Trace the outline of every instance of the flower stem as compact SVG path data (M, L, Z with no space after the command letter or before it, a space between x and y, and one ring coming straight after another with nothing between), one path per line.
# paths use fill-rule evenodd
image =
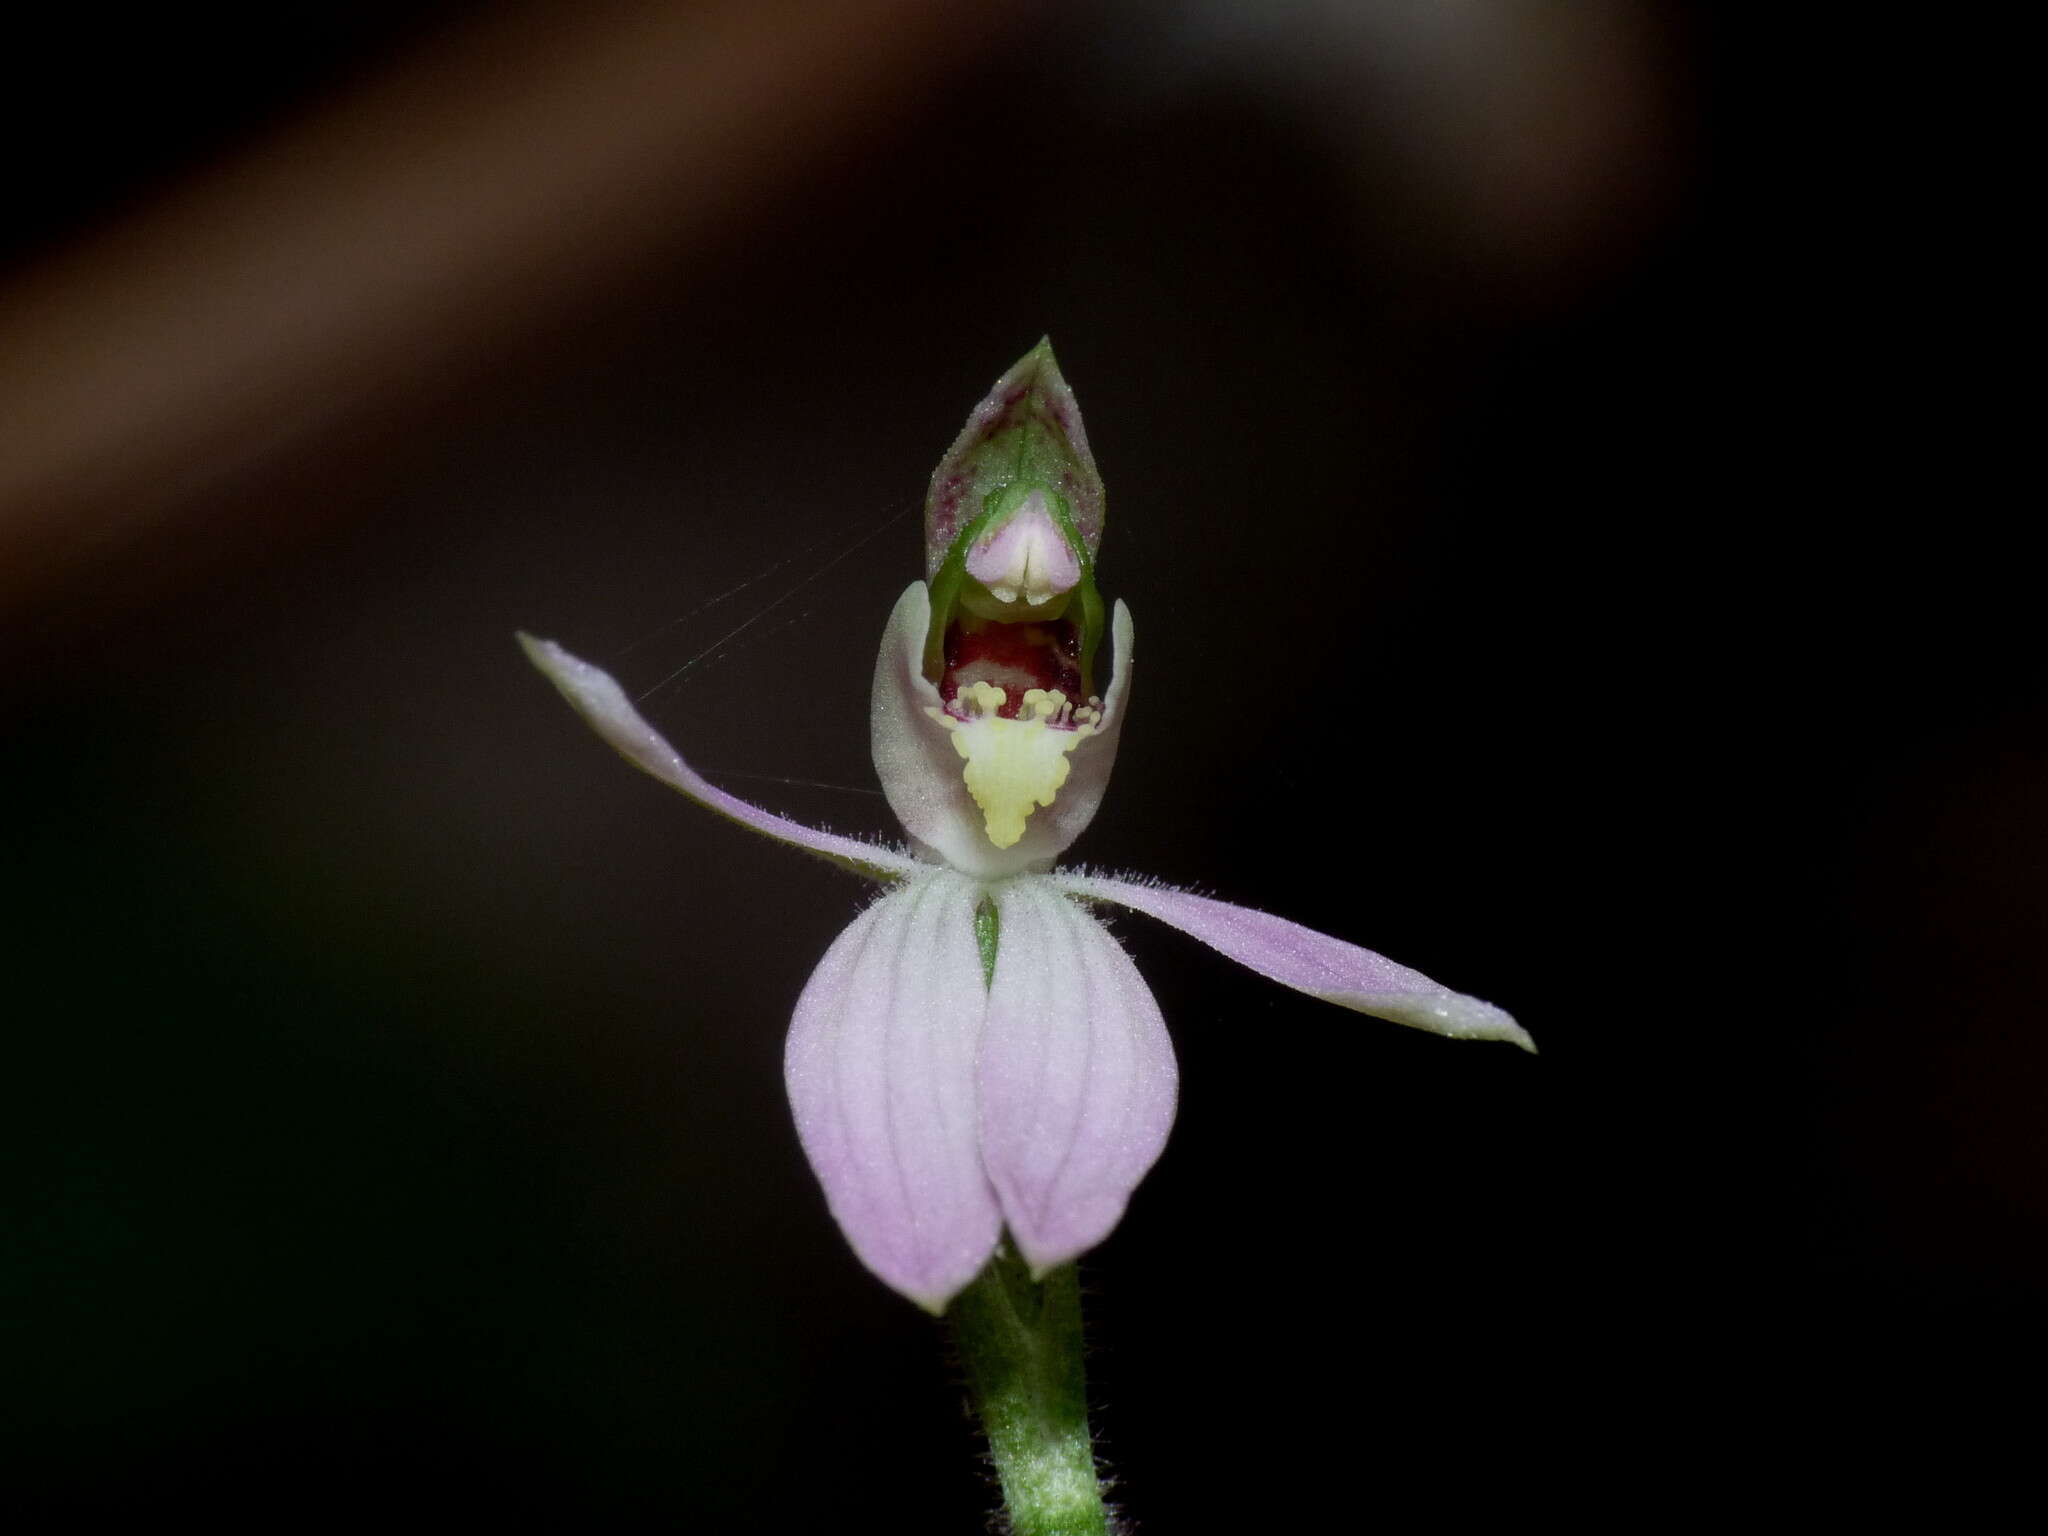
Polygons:
M1005 1246L950 1308L974 1404L992 1452L1014 1536L1110 1536L1118 1529L1101 1496L1087 1419L1079 1287L1075 1266L1062 1265L1034 1283L1024 1262Z

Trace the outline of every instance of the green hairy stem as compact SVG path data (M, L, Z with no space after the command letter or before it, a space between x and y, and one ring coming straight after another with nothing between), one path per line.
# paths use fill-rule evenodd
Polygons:
M1088 1427L1078 1278L1074 1264L1062 1265L1034 1283L1024 1262L1006 1245L949 1308L975 1408L992 1452L1013 1536L1113 1536L1119 1529L1102 1497Z

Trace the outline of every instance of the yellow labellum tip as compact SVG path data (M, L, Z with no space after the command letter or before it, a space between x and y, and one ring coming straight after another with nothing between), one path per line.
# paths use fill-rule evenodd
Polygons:
M1066 696L1057 690L1027 689L1016 718L1001 718L996 712L1008 701L1006 691L980 680L961 689L956 700L970 712L964 720L938 709L928 712L951 733L955 748L964 761L963 777L972 798L983 813L986 836L995 847L1006 850L1021 839L1033 808L1051 806L1071 771L1067 755L1096 728L1092 722L1064 729L1048 722L1069 718Z

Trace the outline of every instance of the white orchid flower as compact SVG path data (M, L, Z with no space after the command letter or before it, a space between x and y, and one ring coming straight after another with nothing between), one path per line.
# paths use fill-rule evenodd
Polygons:
M986 1266L1006 1231L1036 1276L1072 1259L1108 1235L1163 1146L1175 1114L1177 1065L1156 1001L1126 954L1088 908L1119 904L1169 924L1273 981L1361 1013L1450 1036L1533 1044L1507 1013L1352 944L1261 912L1149 882L1054 868L1099 810L1131 699L1134 624L1120 601L1106 624L1093 579L1104 495L1071 392L1043 341L996 383L934 476L927 511L928 573L895 603L876 661L871 712L873 758L888 801L911 841L899 850L805 826L713 787L635 710L614 678L550 642L520 637L530 657L605 740L637 766L730 820L868 875L888 887L830 946L797 1001L786 1049L786 1082L800 1138L833 1214L861 1262L900 1293L937 1313ZM1105 628L1113 661L1106 691L1091 687Z

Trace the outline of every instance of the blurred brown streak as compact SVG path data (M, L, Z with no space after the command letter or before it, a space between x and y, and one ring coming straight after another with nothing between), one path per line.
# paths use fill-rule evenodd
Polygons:
M322 112L0 291L0 631L43 631L46 642L148 603L193 562L273 542L338 502L330 487L370 444L389 443L534 333L595 305L657 259L670 267L719 243L779 189L908 110L1001 27L1010 8L935 0L724 0L707 6L539 6L440 41ZM325 495L295 496L290 480L331 485Z

